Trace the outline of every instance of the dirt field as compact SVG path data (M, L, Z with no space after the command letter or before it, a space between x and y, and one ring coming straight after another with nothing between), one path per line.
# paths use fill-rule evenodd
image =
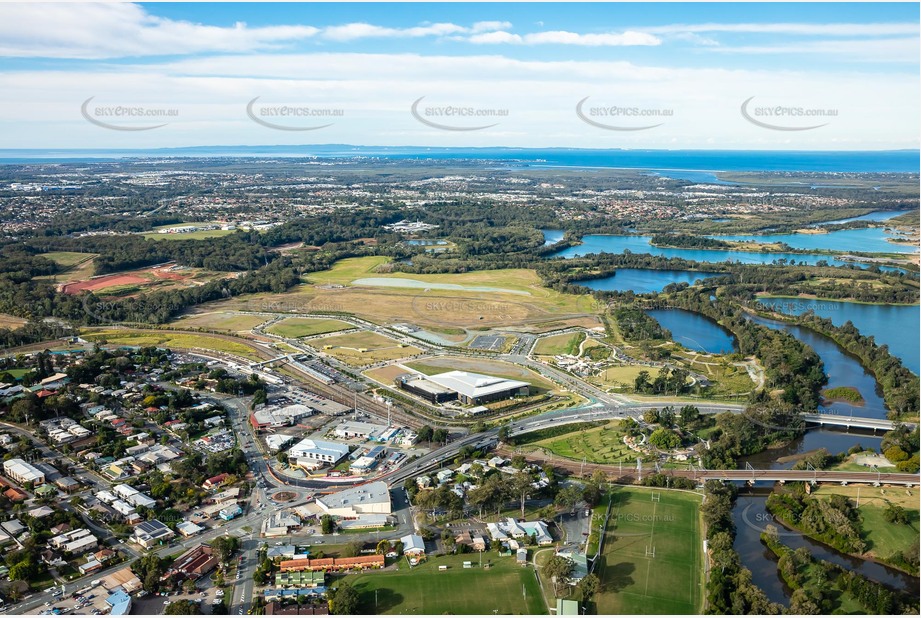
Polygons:
M362 366L372 363L409 357L421 353L420 349L413 346L402 344L395 340L372 332L360 331L341 335L335 335L311 341L311 344L342 361L355 366Z
M142 284L150 283L148 279L137 275L121 274L113 274L95 278L87 281L81 281L65 284L62 288L62 292L66 294L78 294L83 291L97 291L118 286Z
M0 328L4 328L12 330L22 326L27 323L27 320L14 316L7 314L0 314Z

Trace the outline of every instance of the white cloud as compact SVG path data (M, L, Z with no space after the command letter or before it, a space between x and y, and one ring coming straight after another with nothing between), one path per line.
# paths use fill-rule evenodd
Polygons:
M320 29L310 26L287 25L252 28L240 22L231 27L218 27L160 18L150 15L140 5L116 3L58 4L24 3L4 4L0 5L0 55L19 57L62 57L82 59L95 59L155 55L245 51L274 48L282 44L315 36Z
M520 44L524 41L520 35L511 33L506 31L496 31L479 34L474 34L465 40L475 44Z
M621 33L602 33L598 34L592 33L583 34L566 31L544 31L546 32L531 33L524 35L524 42L528 44L554 44L588 46L655 46L661 44L661 39L646 32L628 31Z
M322 38L337 41L350 41L365 38L375 37L379 38L408 37L412 38L430 36L443 36L466 32L468 28L450 23L438 23L429 25L406 28L388 28L365 23L352 23L347 25L326 27L322 31Z
M763 55L764 54L823 54L847 57L851 59L870 61L902 62L917 64L921 47L921 41L916 38L889 38L885 39L837 40L808 41L791 43L716 47L710 51L722 53Z
M507 30L511 28L512 24L506 21L481 21L473 24L470 32L477 33L501 30Z
M841 23L823 24L801 23L714 23L692 24L674 24L650 27L639 27L635 30L659 34L682 33L714 33L718 32L802 35L813 36L885 36L919 34L919 27L918 23L897 22L893 23Z

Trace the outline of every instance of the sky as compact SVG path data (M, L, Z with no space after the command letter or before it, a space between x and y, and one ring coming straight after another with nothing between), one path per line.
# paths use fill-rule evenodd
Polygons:
M126 3L0 3L0 148L141 148L228 145L354 144L372 146L835 150L917 149L919 145L919 3L829 3Z

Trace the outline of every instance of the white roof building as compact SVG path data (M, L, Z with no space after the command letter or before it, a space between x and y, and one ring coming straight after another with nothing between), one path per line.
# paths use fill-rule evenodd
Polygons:
M520 394L527 394L530 385L526 382L513 380L464 371L451 371L444 373L428 376L427 380L458 393L462 403L475 404L511 397Z
M14 458L3 462L3 467L4 475L17 483L29 483L40 484L45 482L45 474L35 467L19 458Z
M305 467L317 467L321 465L334 465L348 454L349 450L348 445L342 443L305 438L291 448L288 452L289 460L295 460L296 464Z
M327 514L347 519L357 518L364 514L392 514L392 507L390 493L386 482L378 481L347 489L333 494L318 496L315 503Z

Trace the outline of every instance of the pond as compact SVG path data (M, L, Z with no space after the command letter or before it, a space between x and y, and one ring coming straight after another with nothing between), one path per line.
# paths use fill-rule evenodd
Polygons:
M632 291L638 294L660 292L668 285L672 283L686 283L692 286L698 280L702 280L719 275L721 273L707 273L694 271L674 270L662 270L623 268L618 268L615 274L608 277L579 281L574 282L594 290L613 291Z
M657 320L662 327L671 331L673 340L689 349L712 354L731 353L737 349L737 344L735 338L729 331L710 319L697 313L681 309L655 309L647 311L647 314Z

